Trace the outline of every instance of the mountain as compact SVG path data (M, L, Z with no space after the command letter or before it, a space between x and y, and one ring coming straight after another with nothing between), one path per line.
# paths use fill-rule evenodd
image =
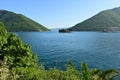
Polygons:
M28 18L25 16L21 14L16 14L16 13L4 10L0 10L0 22L3 22L6 27L7 30L11 32L14 31L46 31L50 30L46 28L42 25L34 21L29 18Z
M116 31L120 30L120 7L116 8L103 11L92 17L80 23L79 23L72 27L70 29L74 31Z

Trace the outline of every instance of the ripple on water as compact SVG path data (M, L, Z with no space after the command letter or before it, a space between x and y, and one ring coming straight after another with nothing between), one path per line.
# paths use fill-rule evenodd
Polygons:
M17 33L23 40L26 43L28 43L32 45L32 50L39 56L39 60L40 62L44 62L46 66L52 66L59 65L61 69L64 69L65 67L66 62L70 59L76 64L78 68L80 67L80 63L83 62L87 62L90 67L98 67L103 69L108 68L114 68L119 69L120 63L119 65L120 57L120 33L108 33L90 32L75 32L64 34L60 34L56 32L20 32L18 33Z

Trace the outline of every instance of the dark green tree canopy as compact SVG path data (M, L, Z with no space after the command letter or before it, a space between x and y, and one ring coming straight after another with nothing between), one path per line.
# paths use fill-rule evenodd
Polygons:
M6 59L9 66L10 67L18 67L16 66L23 67L32 67L37 65L37 57L32 51L29 45L23 43L21 39L17 37L15 37L17 36L11 33L7 33L7 32L3 24L0 22L0 60L4 61L2 60Z
M6 34L7 32L5 28L4 29L4 24L0 22L0 36L2 36Z

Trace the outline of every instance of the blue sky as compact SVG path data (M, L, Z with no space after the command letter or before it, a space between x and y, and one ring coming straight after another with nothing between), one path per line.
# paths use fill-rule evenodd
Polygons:
M48 28L57 28L70 27L91 17L99 12L103 10L109 9L117 7L120 7L120 0L1 0L0 3L0 9L2 9L12 11L18 13L20 13L30 18L47 27Z

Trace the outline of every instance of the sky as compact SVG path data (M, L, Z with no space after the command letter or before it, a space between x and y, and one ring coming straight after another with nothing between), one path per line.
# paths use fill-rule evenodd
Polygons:
M0 10L6 10L14 12L20 14L22 14L39 23L50 29L55 28L66 28L74 26L74 25L83 21L95 15L101 11L108 9L111 9L116 7L120 7L120 0L1 0L0 3Z

